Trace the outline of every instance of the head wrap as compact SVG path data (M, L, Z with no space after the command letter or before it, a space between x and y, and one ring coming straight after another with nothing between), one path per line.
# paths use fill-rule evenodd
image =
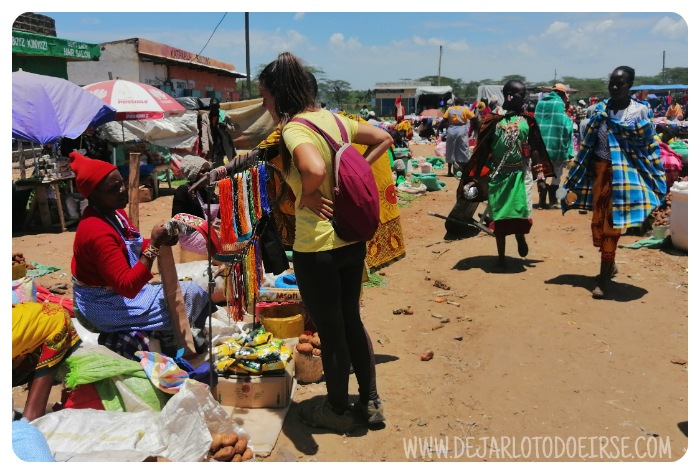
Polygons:
M181 161L181 169L182 173L187 180L191 183L195 182L198 178L199 173L204 165L204 164L208 163L206 160L196 155L185 155Z
M583 106L587 105L586 104L585 101L581 99L580 101L579 99L579 104Z
M480 110L483 110L486 106L484 102L480 102L477 104L477 108Z
M116 166L104 161L96 159L92 159L74 151L69 154L70 164L73 171L76 176L75 181L78 192L88 199L99 184L108 174L117 169Z

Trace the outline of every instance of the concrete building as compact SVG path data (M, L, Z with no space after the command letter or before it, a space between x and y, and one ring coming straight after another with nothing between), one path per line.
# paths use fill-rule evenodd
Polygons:
M408 115L416 113L416 99L415 101L416 90L420 87L430 86L431 82L419 81L402 81L400 82L383 82L375 83L374 91L375 97L375 103L374 110L377 117L393 117L395 110L395 101L400 95L405 111L406 115Z
M236 78L246 78L247 74L236 71L234 65L199 55L163 44L140 38L133 38L100 44L101 55L99 62L90 64L72 63L68 65L68 79L81 86L93 83L120 78L126 80L148 84L157 87L174 97L190 97L216 98L223 102L237 101L241 99L236 82Z

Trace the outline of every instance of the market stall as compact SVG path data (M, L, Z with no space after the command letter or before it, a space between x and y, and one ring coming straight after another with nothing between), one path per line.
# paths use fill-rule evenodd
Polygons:
M57 144L64 137L75 138L83 134L85 130L115 120L116 110L73 83L64 79L20 71L12 72L12 138L18 141L19 154L18 158L19 180L13 183L13 200L18 199L26 213L24 227L30 225L38 209L41 227L49 227L58 223L61 233L75 220L66 219L65 208L67 195L72 193L72 181L74 177L65 159L60 159L57 152ZM41 156L34 159L34 168L32 176L26 177L24 142L42 145Z

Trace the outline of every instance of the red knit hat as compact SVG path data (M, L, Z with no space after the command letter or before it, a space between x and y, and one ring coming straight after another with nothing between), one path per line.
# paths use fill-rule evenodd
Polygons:
M113 165L107 162L95 159L92 159L74 151L69 154L70 165L76 176L75 180L78 192L88 199L92 193L99 184L106 176L117 168Z

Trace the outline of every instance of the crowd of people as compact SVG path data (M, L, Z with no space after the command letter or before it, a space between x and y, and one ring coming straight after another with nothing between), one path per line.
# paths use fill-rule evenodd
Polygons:
M625 229L644 229L652 212L664 203L673 180L687 176L687 156L677 169L666 169L660 157L664 153L675 153L666 145L678 140L680 121L687 117L687 95L662 97L655 108L645 95L636 96L631 90L634 84L635 72L633 68L621 66L612 71L608 85L609 98L600 100L595 96L572 103L570 96L574 92L560 82L544 90L537 101L531 100L524 84L518 81L510 81L503 86L504 103L500 105L496 97L479 99L469 107L464 106L464 99L457 97L447 106L443 116L433 122L435 129L445 131L447 176L462 176L457 191L459 200L463 192L477 183L488 183L482 200L489 202L483 216L496 237L497 254L496 267L505 269L505 236L515 234L519 254L523 258L528 252L526 236L532 225L531 209L562 209L564 213L576 208L581 215L591 213L592 242L601 252L600 268L592 294L594 298L607 298L611 278L616 274L615 251L620 236ZM425 125L420 121L414 124L419 132ZM538 193L537 200L532 200L533 189Z
M533 224L532 208L591 211L592 244L600 250L600 265L592 298L607 298L611 279L617 272L615 253L622 230L641 225L666 197L667 183L651 106L629 94L635 78L635 69L622 65L611 72L608 85L609 99L570 104L568 88L558 83L530 110L525 83L512 79L503 86L503 105L496 98L478 100L470 107L459 97L449 104L439 122L445 125L447 176L459 175L458 200L469 182L485 179L488 220L496 238L497 268L506 269L506 237L514 234L519 256L527 257L529 250L526 238ZM295 227L292 256L298 289L323 345L322 360L328 394L321 400L305 402L299 413L306 424L345 433L359 424L372 425L385 421L384 409L377 385L373 344L359 314L366 247L365 242L347 242L338 237L333 226L333 195L332 153L318 132L293 119L302 118L341 142L336 117L352 142L366 147L363 155L371 165L395 143L395 137L372 123L366 105L360 112L367 120L354 120L333 113L316 103L317 86L300 58L284 52L262 70L258 77L263 106L277 123L276 136L284 177L294 197ZM149 351L151 338L158 338L165 355L175 356L177 350L162 284L153 284L152 267L162 248L177 244L179 238L169 235L163 222L154 225L147 239L134 227L123 209L128 202L127 187L115 165L72 152L69 157L79 191L89 202L76 231L71 268L73 278L76 318L86 329L99 334L99 343L132 360L136 351ZM31 381L25 415L29 420L43 415L56 364L68 356L80 341L64 311L49 305L18 305L13 308L13 384ZM211 160L189 155L181 163L188 182L176 190L171 214L186 213L211 221L221 212L215 197L194 183L210 182L233 169L231 165L213 170ZM208 292L189 280L179 282L191 327L202 328L211 308ZM674 99L664 114L672 121L687 117L687 108ZM350 405L349 378L352 371L358 382L359 400ZM404 127L403 109L397 101L397 128L402 127L404 140L414 129ZM37 326L32 341L25 337L29 326ZM669 127L660 132L670 141L673 132ZM580 147L576 145L576 125L579 129ZM539 193L536 205L533 197L533 187Z

